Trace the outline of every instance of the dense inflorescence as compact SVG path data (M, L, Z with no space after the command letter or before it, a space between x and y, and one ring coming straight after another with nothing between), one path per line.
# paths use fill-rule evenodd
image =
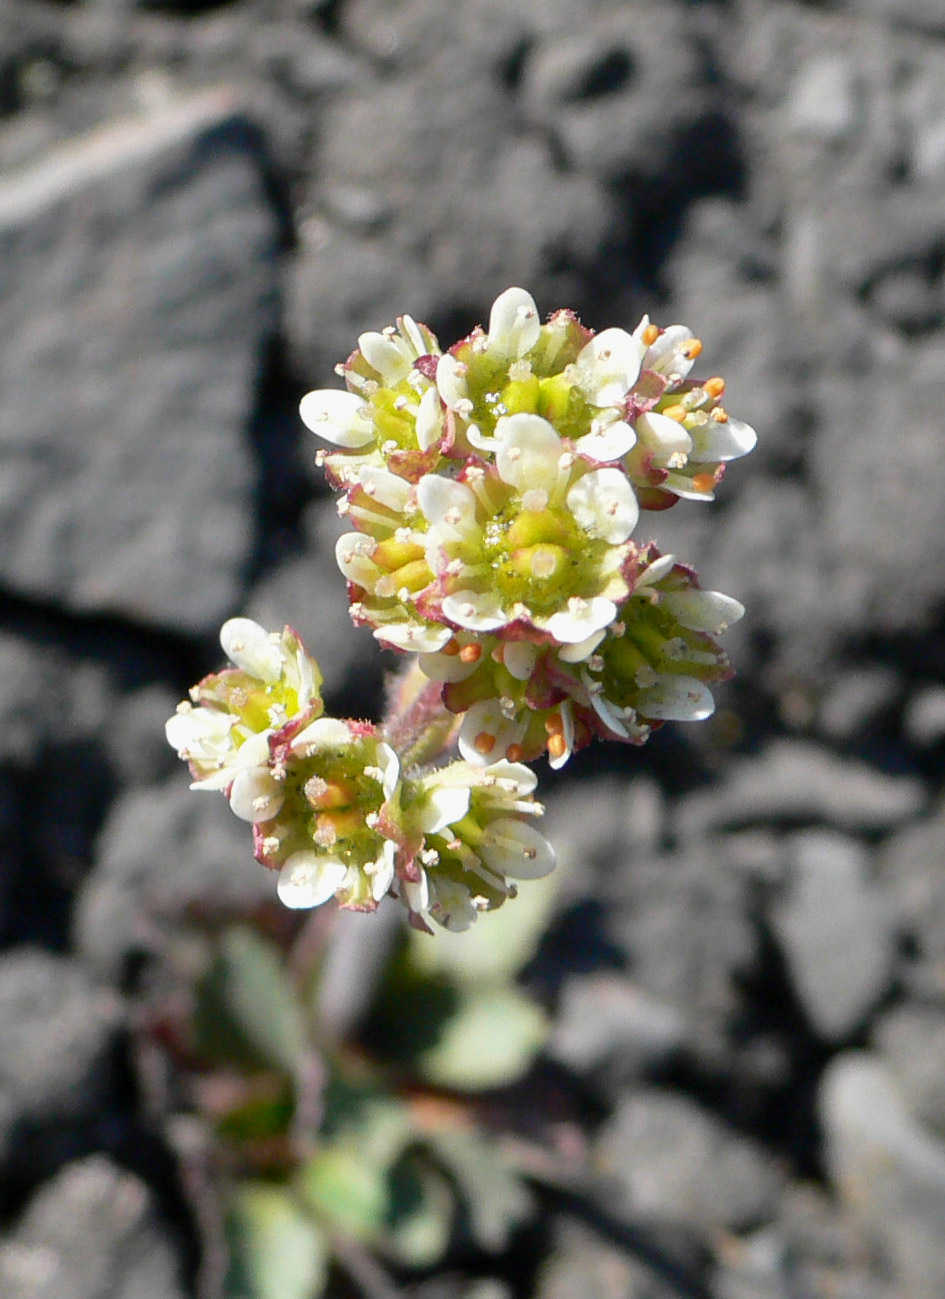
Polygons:
M290 907L317 906L334 896L343 907L372 911L389 892L402 900L415 924L461 929L514 893L516 880L540 877L554 866L554 851L534 827L536 776L525 764L546 753L553 768L596 737L640 744L665 720L701 720L714 710L710 686L731 673L716 636L744 613L738 600L701 588L694 569L635 537L642 510L665 509L679 499L710 500L728 461L751 451L756 434L723 408L724 380L688 377L703 345L681 324L660 330L645 317L632 334L616 327L594 334L564 309L542 324L531 295L512 287L493 304L489 324L444 352L430 330L405 316L381 333L365 333L341 370L347 388L316 390L302 399L302 420L332 446L318 453L352 529L339 539L335 556L348 585L351 615L384 645L415 656L423 685L382 725L324 717L318 669L290 628L271 635L245 617L225 623L220 640L233 666L202 681L168 724L168 739L191 767L195 788L222 790L237 815L252 822L257 860L279 872L278 895ZM455 738L462 760L433 766Z

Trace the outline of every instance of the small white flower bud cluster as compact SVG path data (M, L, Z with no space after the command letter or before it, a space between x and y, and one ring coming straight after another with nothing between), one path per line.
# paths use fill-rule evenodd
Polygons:
M233 666L204 679L166 725L167 739L192 769L194 789L223 791L236 815L252 823L256 860L279 873L277 895L290 908L316 907L334 897L345 908L371 911L390 892L402 900L415 924L425 928L427 917L452 930L467 928L481 911L496 907L515 892L515 880L539 877L554 868L554 850L526 821L543 810L531 796L537 781L530 769L505 762L482 768L459 761L433 772L404 771L400 756L372 724L323 716L319 668L290 628L270 636L253 621L240 617L224 624L220 640Z
M752 450L756 434L721 406L725 385L718 375L698 383L689 377L703 344L682 324L660 330L645 317L633 333L614 327L594 335L569 311L557 311L542 325L534 299L516 287L498 296L488 323L444 353L432 333L405 316L382 334L365 334L342 371L349 391L322 390L307 394L300 411L306 424L338 449L324 457L331 480L344 491L338 508L354 527L337 542L337 562L348 582L352 616L387 646L417 653L430 679L443 681L446 706L466 714L459 741L468 762L530 759L545 750L556 767L596 735L639 743L663 719L707 717L713 705L705 683L728 675L727 659L711 637L742 614L740 604L717 593L700 592L694 571L632 540L642 509L663 509L681 499L710 500L727 462ZM688 625L680 608L725 609L710 626ZM682 583L690 595L680 604L675 587Z

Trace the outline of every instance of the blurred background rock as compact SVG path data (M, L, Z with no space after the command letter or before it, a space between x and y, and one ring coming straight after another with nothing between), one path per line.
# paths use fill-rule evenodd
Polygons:
M505 1260L482 1294L658 1296L691 1293L678 1270L641 1263L652 1240L716 1299L940 1299L945 1287L945 821L941 810L945 735L945 10L932 0L663 0L235 0L231 3L3 0L0 36L0 1292L16 1299L154 1299L193 1293L199 1249L179 1152L143 1101L129 1053L129 1020L140 978L185 902L252 905L272 890L222 803L194 799L163 740L163 721L189 685L218 662L218 623L234 612L296 626L324 667L331 708L374 715L384 667L368 632L351 629L331 553L337 520L295 411L304 390L328 384L358 335L410 311L450 343L480 320L503 287L525 285L545 312L572 305L590 327L683 320L704 339L707 371L727 377L730 408L759 429L758 451L733 467L713 507L684 504L641 525L749 610L726 640L739 673L709 725L668 727L645 747L586 751L546 787L549 829L561 848L563 882L524 982L552 1015L545 1067L562 1070L587 1100L585 1140L616 1191L607 1209L637 1224L634 1242L550 1208L526 1266ZM466 1294L463 1276L432 1278L410 1294Z

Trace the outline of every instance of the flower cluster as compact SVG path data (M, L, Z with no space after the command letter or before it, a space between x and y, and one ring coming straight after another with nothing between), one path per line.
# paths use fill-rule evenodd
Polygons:
M664 719L703 719L714 707L707 683L729 675L726 657L713 638L743 613L738 601L700 589L694 570L632 539L642 509L664 509L680 498L710 500L727 462L752 450L755 432L723 408L724 381L718 375L697 383L688 377L703 345L681 324L661 330L644 318L633 333L612 327L594 335L569 311L557 311L542 325L532 296L514 287L496 299L488 324L444 353L429 330L405 316L383 333L367 333L341 370L348 390L317 390L304 397L300 412L307 425L337 449L320 453L331 480L343 493L338 507L355 528L338 540L337 561L348 582L352 616L387 646L417 653L430 679L442 682L445 706L464 715L460 748L468 762L532 759L546 749L554 767L596 735L639 743Z
M554 868L553 849L528 821L543 810L532 796L537 781L531 769L504 760L483 768L459 760L437 770L403 769L401 759L380 729L368 723L324 717L318 668L290 627L271 636L248 618L236 618L223 625L221 643L233 666L203 679L167 724L167 738L194 775L192 788L224 791L235 814L253 824L256 859L279 873L277 894L289 908L313 907L335 896L343 907L371 911L388 892L398 895L419 926L429 917L451 930L467 928L481 911L493 908L515 893L515 880L537 878Z
M334 896L343 907L372 911L388 893L402 900L414 925L462 929L513 894L516 880L542 877L554 867L554 851L534 827L536 776L525 764L545 753L555 769L596 736L640 744L665 720L702 720L714 710L710 686L731 673L716 637L744 613L736 599L701 588L694 569L635 537L642 510L663 510L680 499L710 500L728 462L752 450L756 434L723 407L723 379L689 378L703 345L681 324L659 329L645 317L632 334L616 327L595 334L562 309L542 324L531 295L514 287L496 299L488 325L444 352L431 331L406 316L381 333L365 333L341 370L347 389L310 392L301 403L302 420L331 445L318 453L352 530L340 537L336 553L355 621L370 626L381 644L416 655L416 672L404 676L384 725L324 717L319 669L290 628L272 636L245 617L226 622L220 640L233 666L203 679L167 725L167 738L191 767L194 788L223 791L236 815L252 823L257 860L279 873L277 893L289 907L314 907ZM433 766L455 739L461 759Z

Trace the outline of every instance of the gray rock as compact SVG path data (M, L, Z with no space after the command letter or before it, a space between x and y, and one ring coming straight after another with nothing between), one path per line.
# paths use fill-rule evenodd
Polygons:
M945 686L937 685L930 685L917 689L908 700L904 717L904 724L907 737L917 747L922 749L930 748L945 739Z
M625 955L630 975L643 994L668 1010L668 1023L679 1016L684 1026L686 1046L710 1069L730 1066L731 1046L728 1029L741 1003L740 980L752 967L758 955L758 934L752 918L748 877L732 867L725 845L713 839L672 856L616 856L623 896L608 905L604 919L606 935Z
M864 764L841 758L808 741L779 739L769 742L757 756L733 762L725 783L710 794L698 793L684 800L679 813L679 826L686 835L696 835L711 826L734 826L773 821L791 824L826 824L841 829L866 832L891 829L918 813L926 800L922 783L914 777L887 775Z
M885 843L877 856L878 874L893 901L900 928L910 941L914 951L910 976L924 995L945 997L945 838L945 818L940 814L904 829Z
M740 1230L766 1222L775 1214L784 1179L773 1158L758 1144L731 1131L720 1121L680 1094L646 1090L628 1096L600 1131L595 1144L595 1161L600 1171L614 1180L615 1200L620 1209L643 1223L684 1225L709 1241L722 1231Z
M866 737L882 718L894 710L901 700L902 684L900 677L892 668L880 666L849 669L844 671L826 692L820 701L816 717L820 728L832 740L843 741Z
M917 1120L940 1138L945 1140L945 1007L908 1002L891 1010L880 1019L873 1032L873 1044L890 1071L907 1106Z
M557 168L548 145L537 135L522 135L509 129L515 119L511 100L499 91L489 66L465 60L461 48L448 45L409 76L391 76L340 99L324 123L320 150L318 187L308 202L313 216L302 226L300 246L289 271L287 319L291 345L299 367L314 385L332 382L332 366L349 354L362 330L384 327L405 311L440 331L444 319L452 333L440 341L448 345L487 315L492 299L511 284L522 283L539 295L541 311L550 311L572 299L581 280L574 268L591 265L606 236L613 201L598 184ZM354 236L326 213L350 211L352 194L371 220ZM549 250L558 264L571 268L562 277L549 275Z
M95 1156L68 1166L34 1196L9 1236L0 1245L0 1289L7 1299L125 1299L184 1299L188 1292L183 1283L181 1264L173 1241L157 1214L153 1197L142 1180L117 1168L102 1156Z
M820 1115L825 1135L827 1164L835 1186L888 1252L901 1293L913 1299L939 1299L945 1288L945 1254L942 1249L942 1228L945 1221L945 1145L922 1128L908 1111L889 1071L876 1055L864 1052L841 1055L832 1062L823 1078L820 1096Z
M612 1080L639 1076L644 1070L665 1064L684 1045L686 1024L683 1015L677 1010L652 998L626 978L608 974L595 974L570 978L565 985L547 1049L548 1054L576 1071L587 1074L604 1069Z
M0 241L7 272L0 294L7 329L0 374L5 397L1 414L0 579L16 590L84 612L108 612L191 631L209 631L235 605L252 540L252 461L246 435L261 344L274 325L276 230L250 134L234 93L219 90L169 105L133 120L113 121L42 155L0 185Z
M927 626L939 604L945 573L945 543L934 503L945 490L945 465L938 455L935 421L945 399L945 385L940 378L921 374L922 354L919 348L903 346L891 366L872 373L867 387L857 378L824 382L819 397L824 422L813 449L814 476L823 502L825 539L830 557L830 587L845 625L862 631L873 629L886 633ZM890 429L908 427L910 435L890 443Z
M251 827L233 816L223 795L189 791L187 773L182 767L165 785L133 789L116 800L100 837L95 866L79 895L75 916L75 942L90 965L104 977L117 980L129 954L160 950L166 925L174 925L188 905L203 903L216 908L251 906L275 897L275 876L253 860Z
M796 991L812 1026L823 1039L837 1041L854 1033L889 987L893 973L897 938L890 900L881 888L870 881L868 859L857 843L838 835L821 832L797 834L788 841L789 864L786 893L773 907L771 921Z
M649 1268L629 1251L610 1242L578 1222L564 1220L556 1226L554 1247L540 1270L535 1289L535 1299L573 1299L574 1295L586 1299L677 1299L680 1291L673 1278L660 1276L658 1269Z
M543 42L527 57L523 81L523 102L531 121L555 134L570 164L579 170L612 178L636 172L646 176L658 175L669 165L681 131L690 126L706 99L696 43L684 26L681 8L672 2L656 10L641 4L625 5L590 16L580 30L571 29Z
M113 991L97 985L76 961L32 949L14 949L0 957L0 1092L16 1117L31 1124L46 1125L90 1118L104 1104L115 1081L110 1061L123 1020L122 1006Z

